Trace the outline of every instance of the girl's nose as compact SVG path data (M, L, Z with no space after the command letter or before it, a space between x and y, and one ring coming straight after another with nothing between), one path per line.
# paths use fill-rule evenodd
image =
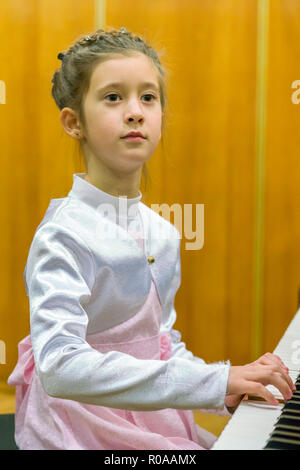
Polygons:
M144 117L140 115L136 114L134 114L130 115L127 119L127 122L136 122L143 123L144 119Z
M128 107L125 113L125 118L126 122L137 122L142 123L144 120L144 116L143 114L140 106L139 103L135 102L131 102L128 106Z

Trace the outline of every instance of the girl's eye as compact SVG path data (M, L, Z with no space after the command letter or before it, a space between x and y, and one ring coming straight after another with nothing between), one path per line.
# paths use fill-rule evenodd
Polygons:
M115 102L121 99L119 94L115 93L111 93L105 97L105 100L107 100L110 102ZM151 94L146 94L142 96L143 101L150 102L155 100L156 98L157 97Z
M145 94L147 95L143 95L143 97L146 97L146 101L149 102L155 100L156 98L154 95L150 94Z
M106 99L110 97L114 97L115 99L116 96L120 96L116 94L118 93L111 93L104 98ZM108 101L117 101L114 99L110 100Z

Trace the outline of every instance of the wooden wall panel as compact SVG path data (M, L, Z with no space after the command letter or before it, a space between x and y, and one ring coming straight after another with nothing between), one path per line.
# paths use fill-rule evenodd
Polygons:
M0 186L1 202L0 206L2 223L1 232L1 259L0 280L1 286L0 315L0 340L4 341L6 346L6 364L0 364L0 379L6 379L17 361L17 343L29 333L29 305L24 286L23 275L30 245L35 231L45 213L51 198L64 197L71 188L74 172L84 170L75 143L64 134L59 119L59 112L51 95L51 77L60 63L57 59L57 53L64 49L78 36L95 29L95 13L94 2L46 0L11 0L7 2L0 2L0 38L1 42L0 61L0 79L6 83L6 104L0 104L1 160Z

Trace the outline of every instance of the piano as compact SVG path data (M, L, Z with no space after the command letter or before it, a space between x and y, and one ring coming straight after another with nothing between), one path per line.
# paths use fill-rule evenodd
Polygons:
M277 389L271 385L266 386L280 402L276 407L259 398L252 397L248 400L242 401L236 410L211 449L212 450L300 450L300 307L274 351L283 361L289 369L289 373L296 387L291 399L286 402L283 401L283 397Z

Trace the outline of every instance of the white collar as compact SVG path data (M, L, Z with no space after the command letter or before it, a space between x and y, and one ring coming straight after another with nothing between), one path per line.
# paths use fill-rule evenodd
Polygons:
M143 194L139 190L139 195L134 198L128 198L125 196L121 196L117 197L103 191L83 178L88 174L86 173L75 173L73 176L73 186L70 192L68 193L68 197L73 198L77 198L96 209L99 209L100 204L110 204L114 209L118 217L126 217L129 219L134 219L138 214L138 206Z

